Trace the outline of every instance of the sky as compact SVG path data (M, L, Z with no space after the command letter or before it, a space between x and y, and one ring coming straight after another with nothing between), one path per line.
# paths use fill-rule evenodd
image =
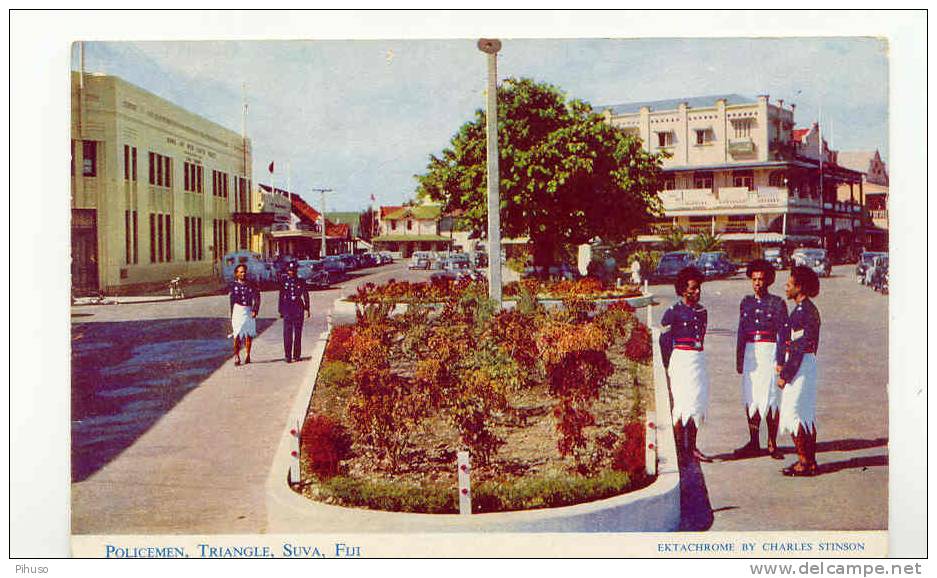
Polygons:
M85 71L113 74L231 130L241 131L243 94L248 101L247 132L253 143L253 181L286 188L288 164L290 188L318 208L320 196L311 189L330 188L326 210L360 210L368 206L372 194L380 205L397 205L415 196L417 174L425 172L430 154L440 154L457 130L485 105L486 61L472 39L424 40L121 42L85 42ZM527 77L556 85L570 97L587 101L599 110L603 105L718 94L769 95L772 102L796 103L795 121L798 127L811 126L822 109L823 134L835 150L877 150L888 159L888 47L884 40L872 38L584 39L545 40L503 38L498 60L498 78ZM266 166L275 161L276 174L271 178ZM77 48L73 54L73 68L77 69Z

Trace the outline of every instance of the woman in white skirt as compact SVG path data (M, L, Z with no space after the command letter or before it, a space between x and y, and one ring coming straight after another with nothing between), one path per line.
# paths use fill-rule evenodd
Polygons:
M247 267L241 263L235 268L234 275L235 279L229 287L230 308L232 331L231 335L234 339L234 358L236 367L241 364L240 355L241 342L244 343L246 351L245 364L250 363L252 340L257 334L255 321L260 305L260 291L246 280Z
M668 371L673 400L672 417L678 453L705 462L711 462L712 458L699 451L696 444L698 430L705 418L709 402L709 381L704 346L704 342L707 325L707 310L699 303L704 275L695 267L686 267L679 272L675 284L676 293L681 298L664 313L661 320L662 331L660 340L663 360Z
M819 312L811 299L819 294L819 280L815 272L804 266L794 266L786 286L786 295L797 304L791 312L788 324L790 334L787 359L780 372L777 384L783 391L780 413L780 429L791 433L799 460L782 471L786 476L813 476L817 474L816 449L817 430L816 425L817 367L816 355L818 347L821 321Z
M767 452L774 459L783 459L783 453L777 448L777 436L779 425L780 390L777 386L777 376L785 360L785 349L788 312L783 297L771 294L768 290L775 280L775 271L770 263L762 259L756 259L749 264L746 273L751 280L753 293L744 297L741 301L737 336L736 365L737 372L742 375L741 395L747 418L750 441L733 452L738 459L762 454L759 437L760 425L763 416L767 427Z

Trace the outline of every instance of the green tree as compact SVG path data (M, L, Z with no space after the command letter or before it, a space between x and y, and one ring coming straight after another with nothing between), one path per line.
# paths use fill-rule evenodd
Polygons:
M697 255L707 252L715 252L723 250L725 244L718 233L714 235L708 232L702 232L689 242L689 249Z
M627 240L660 213L660 204L656 193L660 176L661 157L644 151L638 139L609 124L585 102L566 99L556 87L528 79L506 79L498 89L498 122L501 232L504 237L530 237L535 265L549 265L568 246L587 242L595 237L611 242ZM419 197L443 203L447 212L459 210L476 234L484 234L487 230L485 113L478 109L473 120L464 124L439 156L431 155L426 173L417 176Z
M664 251L684 251L687 247L688 240L683 229L679 227L674 227L662 235L662 243Z

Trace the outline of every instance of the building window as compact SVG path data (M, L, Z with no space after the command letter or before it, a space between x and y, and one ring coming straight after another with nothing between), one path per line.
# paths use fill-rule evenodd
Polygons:
M223 223L223 232L222 230L223 238L223 249L224 255L228 253L229 246L228 241L228 221L224 220Z
M149 165L148 163L149 171L149 177L148 181L150 185L156 185L155 174L155 153L149 151L148 155Z
M83 176L89 177L93 177L97 176L97 149L95 141L83 141Z
M412 230L413 224L412 220L407 220L407 229L408 231Z
M203 169L201 165L196 165L195 169L196 169L195 175L196 181L196 193L203 193Z
M735 171L733 174L733 187L743 187L753 191L753 173L750 171Z
M125 209L125 264L132 264L132 234L131 215L131 211Z
M171 215L167 214L168 215L164 215L165 221L165 227L166 259L167 263L172 261L172 247L173 243L171 227Z
M675 177L671 176L669 177L664 177L661 184L661 190L676 190L676 181Z
M695 129L696 137L696 145L703 145L711 143L713 140L713 133L711 129L708 128L704 129Z
M397 227L397 222L395 221L391 221L391 229L392 231L396 231Z
M71 175L74 176L75 174L74 151L75 153L75 141L73 138L71 141L70 151Z
M202 193L202 184L201 180L202 174L201 166L194 164L196 163L184 162L184 191L191 192Z
M132 179L135 183L138 179L137 166L137 147L131 147L131 157L132 175Z
M694 184L694 188L699 189L707 189L712 190L713 186L713 177L712 173L705 172L707 173L695 173L693 179Z
M135 264L139 263L138 256L138 213L134 210L132 213L132 222L133 248L133 263Z
M786 182L783 171L773 171L769 176L769 186L774 187L781 187L785 186Z
M124 179L128 181L137 181L137 148L129 145L124 145Z
M742 119L735 119L732 121L734 132L734 138L739 139L751 138L752 119L748 118L744 118Z
M663 131L657 133L658 139L658 147L669 147L673 146L673 132L669 131Z
M129 181L131 176L130 163L130 149L129 145L124 145L123 150L124 177L124 181Z
M184 216L185 242L185 260L190 262L191 258L191 218L188 216Z
M163 218L162 214L156 214L157 230L157 252L158 262L164 262L164 241Z
M155 215L150 212L149 219L150 243L150 262L155 264L156 260L156 254Z

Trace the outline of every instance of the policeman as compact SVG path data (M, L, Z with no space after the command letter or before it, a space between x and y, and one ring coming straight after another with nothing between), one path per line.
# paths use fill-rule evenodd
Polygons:
M783 391L780 413L780 429L791 433L798 456L798 461L781 471L788 476L815 476L818 472L816 457L816 438L817 350L819 345L821 320L819 312L812 299L819 294L820 284L816 273L807 267L797 266L792 269L786 288L787 297L796 303L788 322L790 335L786 361L780 371L777 383Z
M704 343L708 320L707 310L699 303L704 275L694 267L686 267L679 272L675 284L676 293L681 299L664 312L661 321L662 330L660 341L664 364L668 370L673 400L672 417L678 452L682 456L688 456L703 462L711 462L712 458L699 451L696 444L697 432L707 413L709 401L709 382Z
M749 428L750 442L734 451L737 458L761 455L759 436L761 418L765 418L768 433L767 452L773 459L783 459L783 454L777 447L777 438L779 418L780 391L776 385L777 374L785 360L786 327L788 315L786 304L782 298L767 292L775 279L775 271L771 264L762 259L756 259L749 264L746 273L751 280L753 293L744 297L741 301L737 336L736 367L738 373L742 375L742 397Z
M297 277L298 267L297 261L290 261L287 266L287 276L281 283L279 294L279 313L283 320L283 337L285 357L286 362L300 361L301 355L301 343L304 314L307 319L310 315L309 294L304 280Z

